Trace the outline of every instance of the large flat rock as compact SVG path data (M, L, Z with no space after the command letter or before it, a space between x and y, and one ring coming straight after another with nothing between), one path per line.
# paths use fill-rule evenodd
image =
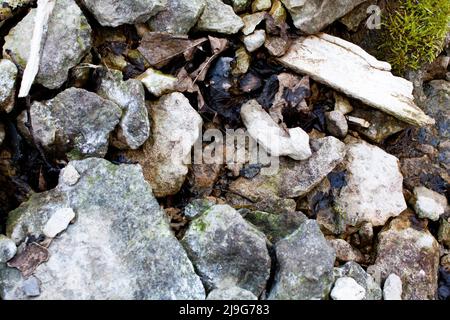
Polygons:
M351 97L359 100L370 106L378 109L408 123L419 126L434 124L434 120L428 116L414 103L412 83L402 78L394 76L391 72L391 67L388 63L379 61L359 47L351 43L324 33L302 38L295 41L287 53L279 59L282 64L297 72L308 75L315 80L342 92Z

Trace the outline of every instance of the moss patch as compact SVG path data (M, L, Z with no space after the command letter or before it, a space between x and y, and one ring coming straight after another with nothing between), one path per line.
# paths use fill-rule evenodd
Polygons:
M414 70L420 68L422 64L433 61L439 54L442 51L446 35L449 30L450 16L450 0L400 0L397 5L390 8L385 16L383 27L383 32L384 44L380 47L386 60L392 64L393 71L398 74L402 74L409 69Z

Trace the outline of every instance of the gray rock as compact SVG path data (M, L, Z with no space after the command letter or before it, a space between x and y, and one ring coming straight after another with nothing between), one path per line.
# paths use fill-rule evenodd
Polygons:
M10 260L14 257L17 251L17 248L14 242L9 238L3 235L0 235L0 264L5 263Z
M32 104L30 112L32 125L35 138L48 152L68 153L71 158L80 158L88 156L96 156L103 157L107 152L109 136L119 122L122 112L119 106L114 103L84 89L73 88L69 88L50 100L41 102L36 101ZM27 115L24 111L19 119L21 132L28 136L28 129L24 126L27 121Z
M86 7L95 17L102 26L116 27L123 24L133 24L146 22L150 18L162 10L163 10L167 3L167 0L122 0L118 1L114 0L81 0Z
M251 0L231 0L231 2L233 6L234 11L237 13L244 11L245 11L250 4L251 2Z
M295 26L302 31L309 34L315 34L336 20L342 17L351 11L357 6L367 0L343 0L339 1L331 0L281 0L291 15L293 21Z
M426 188L422 186L423 187L416 187L413 192L414 196L414 208L416 212L420 218L426 218L436 222L440 217L448 208L447 198L443 195L440 194L432 190Z
M329 240L330 245L335 249L337 260L343 262L354 261L360 263L364 262L364 257L360 251L352 247L348 242L343 239L331 239L333 240Z
M253 0L252 5L252 12L255 12L262 11L270 9L272 4L271 1L272 0Z
M152 17L148 22L150 27L153 31L164 32L172 34L187 34L192 27L194 27L205 7L205 0L169 0L163 11L159 12L156 16Z
M384 300L402 300L401 295L402 297L402 282L400 278L400 277L393 273L389 275L384 284L383 291L383 296Z
M369 222L374 226L384 225L389 218L397 216L407 208L403 193L403 178L399 168L399 163L398 159L379 148L366 143L357 141L348 145L348 150L345 163L346 175L346 185L341 189L339 195L335 198L336 207L344 213L347 224L355 226L364 222Z
M188 99L181 93L176 92L164 96L152 104L149 110L152 123L152 138L145 143L142 149L136 150L131 150L126 153L126 158L137 161L143 166L144 175L147 181L151 184L154 194L158 197L162 197L175 194L180 190L187 176L192 147L202 133L202 119L195 109L191 106Z
M192 221L185 235L181 241L203 282L208 289L237 286L252 292L255 296L259 296L265 288L270 272L271 262L267 248L265 236L254 227L246 222L237 211L227 205L216 205L210 209L198 218Z
M205 212L216 204L216 203L211 200L207 199L196 199L191 202L185 207L183 212L185 217L188 219L192 220L196 218Z
M350 116L366 120L370 124L367 128L357 125L352 128L353 129L376 143L381 143L388 137L405 129L409 125L391 116L378 110L370 108L365 108L359 105L354 111L350 113Z
M50 259L37 267L33 275L41 282L41 293L38 299L55 299L60 300L83 299L205 299L205 294L202 284L186 254L171 231L165 214L152 194L150 186L145 182L140 165L114 165L103 159L91 158L81 161L73 161L69 163L80 173L81 179L74 185L67 185L61 181L56 188L45 193L35 194L11 214L8 223L8 231L18 243L31 234L40 234L42 226L55 209L71 206L78 216L76 222L57 238L52 241L49 248ZM24 299L23 278L14 269L4 268L0 271L0 292L3 299Z
M352 278L361 286L365 289L365 295L363 300L381 300L382 296L382 291L379 285L372 276L367 273L357 262L350 261L340 268L336 268L337 273L337 277L348 277Z
M178 80L176 77L169 75L163 73L155 69L149 68L136 79L140 80L143 83L149 92L154 96L159 97L165 94L175 91Z
M414 218L413 213L406 213L391 221L389 225L381 232L378 235L378 241L375 265L370 267L373 269L378 269L380 273L382 282L391 274L395 273L401 278L403 285L402 300L431 300L435 299L438 286L439 249L439 245L436 240L426 228L422 228L416 223L417 219Z
M245 215L245 219L250 222L254 225L261 231L265 234L270 242L275 243L289 235L298 229L302 223L303 223L308 219L303 213L294 211L286 212L279 213L275 214L259 211L254 211Z
M247 290L234 286L232 287L217 289L215 289L208 294L207 300L258 300L258 298L251 292Z
M264 30L256 30L251 34L243 37L243 42L248 52L253 52L260 48L260 47L264 45L266 38L266 34Z
M60 87L68 78L68 70L78 64L89 51L91 47L91 28L82 12L74 0L61 0L56 2L54 9L49 19L45 42L42 49L42 55L39 66L39 70L35 82L41 84L50 89L55 89ZM5 38L5 44L3 47L4 56L8 56L19 68L24 69L28 59L30 49L29 45L31 41L36 13L36 9L31 9L30 13L20 22L15 26Z
M264 20L265 16L265 12L259 12L251 14L245 15L242 18L244 25L243 29L241 30L244 35L249 35L254 32L254 31L259 24Z
M334 300L363 300L366 294L365 289L356 282L353 278L347 277L343 277L336 280L335 284L331 292L331 298Z
M448 248L450 248L450 218L446 218L448 219L442 219L441 222L438 233L438 237L439 241L440 242L446 246Z
M274 175L259 175L252 179L239 178L230 185L230 191L246 198L254 202L258 202L263 200L268 197L276 196L282 198L294 198L304 196L320 183L345 157L346 149L345 144L333 137L328 137L318 140L312 143L313 154L308 160L302 161L296 161L286 158L280 158L280 169L278 173Z
M136 149L143 145L145 141L149 138L150 132L150 125L149 118L145 101L145 92L142 83L138 80L130 79L123 82L123 77L121 72L116 70L105 71L105 73L101 79L97 93L104 98L110 100L118 105L122 110L122 117L116 132L112 140L112 144L116 147L122 149L128 148L132 149Z
M15 88L16 79L18 70L14 63L9 60L5 59L1 59L0 62L0 111L10 112L14 106Z
M318 225L315 220L308 220L300 226L300 228L292 234L277 243L275 248L278 265L273 286L269 294L269 299L284 300L315 300L327 298L334 280L333 272L333 268L335 260L335 252L329 245L322 234Z
M23 283L23 290L24 294L28 297L36 297L40 295L41 293L40 286L40 282L36 277L32 276L30 276L30 277L24 280Z
M338 138L343 138L347 135L348 131L348 126L347 121L344 115L344 114L339 111L332 111L326 113L326 123L328 132L332 135Z
M206 5L202 14L195 28L199 31L215 32L227 34L234 34L238 32L244 25L244 24L241 18L235 14L232 7L223 3L221 0L206 0Z

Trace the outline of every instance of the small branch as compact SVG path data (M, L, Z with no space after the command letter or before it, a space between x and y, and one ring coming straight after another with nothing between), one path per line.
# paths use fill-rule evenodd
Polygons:
M49 18L53 10L56 0L38 0L37 5L37 10L35 18L35 22L32 39L31 38L30 50L27 64L24 72L18 97L22 98L27 96L30 90L36 76L38 72L41 54L42 44L42 40L44 36L44 31L48 23Z

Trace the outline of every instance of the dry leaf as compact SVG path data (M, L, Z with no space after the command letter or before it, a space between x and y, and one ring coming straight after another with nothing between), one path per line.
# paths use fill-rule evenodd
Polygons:
M203 63L193 72L191 73L191 77L194 78L194 83L198 81L204 81L208 70L211 64L228 46L228 40L223 38L217 38L210 36L208 37L213 55L210 57Z
M34 242L27 245L25 249L20 253L16 255L13 259L8 262L8 266L11 267L16 268L21 271L24 277L26 278L33 274L37 267L44 262L48 261L49 257L49 251L44 247Z
M189 53L188 56L193 54L189 51L208 41L207 37L194 40L190 40L187 36L178 36L157 32L151 32L144 35L142 40L138 49L140 52L152 66L159 68L170 62L170 60L185 53Z

